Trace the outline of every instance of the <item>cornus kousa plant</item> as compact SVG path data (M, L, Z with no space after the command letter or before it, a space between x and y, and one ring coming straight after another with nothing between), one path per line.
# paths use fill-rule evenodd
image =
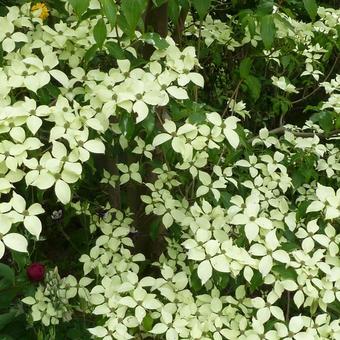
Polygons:
M139 339L288 340L340 339L340 188L340 101L339 48L340 14L334 1L276 1L144 0L85 0L3 1L0 7L0 339Z

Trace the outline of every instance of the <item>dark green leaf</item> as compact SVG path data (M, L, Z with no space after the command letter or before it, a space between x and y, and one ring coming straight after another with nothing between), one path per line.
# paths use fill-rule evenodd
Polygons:
M18 294L19 292L19 288L15 287L10 287L3 290L0 287L0 308L1 308L6 310L13 302L13 301ZM0 282L1 284L1 280Z
M52 97L53 97L57 98L60 93L60 92L59 88L51 83L50 83L46 85L46 89L51 96Z
M98 21L94 28L93 32L95 40L99 48L103 48L102 47L107 35L107 32L106 25L103 19L102 18L98 20Z
M197 273L197 269L192 272L190 279L191 286L194 292L198 292L202 287L202 284L200 278L199 278Z
M250 288L251 292L252 292L256 291L259 286L263 284L263 279L261 274L257 271L255 271L251 281L250 284Z
M85 64L88 64L94 57L95 56L98 49L98 45L96 44L94 45L88 50L87 51L84 56L84 60Z
M119 125L122 132L125 137L129 140L131 139L134 133L135 129L135 122L131 115L127 112L124 112L121 116L119 121Z
M180 11L180 7L178 1L179 0L169 0L168 5L168 13L169 17L172 21L176 26L179 18Z
M134 37L134 33L138 23L140 20L145 9L146 9L147 1L145 0L122 0L121 5L121 11L125 18L129 31L129 35Z
M262 17L261 18L261 30L260 30L263 43L266 49L269 50L271 49L274 39L276 31L276 29L272 15L266 15Z
M126 57L123 50L118 43L111 41L109 43L108 41L105 45L110 55L111 55L116 59L126 59Z
M6 325L12 321L15 317L16 312L12 310L13 311L7 312L9 313L1 314L0 317L0 330L2 330Z
M81 17L85 12L88 9L90 0L69 0L70 3L78 17Z
M16 263L18 266L20 271L24 269L26 267L27 263L28 257L26 253L17 252L15 251L11 251L11 254L13 259ZM26 276L26 273L25 274Z
M253 60L247 57L248 58L245 58L241 61L239 69L240 71L240 75L242 79L244 79L249 75Z
M249 75L245 78L245 82L247 86L251 96L254 101L256 101L259 99L261 92L261 83L259 79L254 76L250 75Z
M290 279L295 281L297 279L297 275L296 271L292 268L286 268L286 266L284 265L274 265L272 269L273 271L279 274L280 278L285 279Z
M143 38L147 43L151 44L157 48L158 49L166 49L169 45L169 43L157 33L151 32L143 34Z
M122 31L127 35L130 35L130 29L127 21L124 15L118 15L117 18L117 24Z
M117 16L117 7L114 1L115 0L101 0L101 2L104 13L108 19L113 30L114 26L115 27Z
M220 200L222 204L222 205L224 208L228 208L233 204L229 201L231 200L232 194L230 194L230 193L226 191L222 191L221 193L221 197Z
M169 0L152 0L153 4L157 7L159 7L168 1Z
M212 275L212 278L215 285L221 290L225 289L227 286L230 280L230 275L226 273L225 273L214 271Z
M336 118L335 127L336 129L340 129L340 117L338 114Z
M327 112L329 113L325 115L320 119L319 123L321 127L325 132L329 132L333 130L334 129L333 120L333 116L331 112Z
M308 14L313 21L315 20L317 13L318 6L315 0L303 0L303 3L306 10Z
M210 5L211 5L211 0L193 0L192 3L197 12L199 16L200 20L203 20L208 13Z
M290 252L294 250L299 249L300 246L298 244L290 242L285 242L287 243L282 243L281 245L282 249L288 252Z
M319 124L324 131L329 132L331 131L335 128L334 126L333 119L334 121L333 113L329 111L320 111L322 112L318 112L312 115L310 119L314 122Z
M39 89L38 88L37 94L40 101L43 105L49 105L51 101L51 96L50 96L48 91L46 87L46 86Z
M97 16L101 14L101 11L98 9L90 9L86 11L81 17L81 21L91 18L97 17Z
M294 172L292 176L292 183L294 187L295 188L299 188L303 183L304 185L304 177L302 173L298 170Z
M272 0L262 0L264 1L260 1L260 3L257 8L256 13L261 15L265 15L270 14L273 12L274 1Z
M150 233L149 231L150 236L153 241L157 240L159 232L159 230L161 223L161 218L157 217L150 225Z
M147 133L147 135L149 135L154 131L155 127L155 115L153 110L152 108L152 113L154 114L149 114L146 119L143 120L142 125L145 129Z
M251 15L250 14L247 18L247 26L249 30L249 32L252 38L253 37L254 37L256 33L256 25L254 17Z
M15 280L15 274L13 270L8 265L1 263L0 264L0 289L2 289L13 285Z
M193 124L198 123L202 123L206 118L205 113L204 113L201 111L196 111L192 113L189 117L189 122Z

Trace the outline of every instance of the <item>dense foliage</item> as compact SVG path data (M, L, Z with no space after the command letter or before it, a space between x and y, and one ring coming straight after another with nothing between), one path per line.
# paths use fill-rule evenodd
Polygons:
M2 339L230 339L311 339L340 339L340 188L340 93L339 54L340 12L333 1L318 4L313 0L294 1L126 0L52 0L45 3L0 0L0 334Z

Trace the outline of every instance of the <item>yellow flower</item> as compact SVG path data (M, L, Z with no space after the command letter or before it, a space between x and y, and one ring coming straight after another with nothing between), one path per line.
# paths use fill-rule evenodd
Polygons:
M32 13L36 15L43 20L46 20L49 15L49 11L46 5L46 4L39 2L32 6L31 11Z

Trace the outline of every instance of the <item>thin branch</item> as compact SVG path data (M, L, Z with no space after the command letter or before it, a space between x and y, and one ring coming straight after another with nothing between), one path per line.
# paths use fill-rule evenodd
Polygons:
M313 91L299 99L292 102L292 104L296 104L301 102L305 100L317 92L321 88L319 85L318 87L313 90ZM326 82L332 74L339 60L340 56L340 55L337 55L337 56L334 63L333 64L329 72L325 78L324 78L323 82ZM320 83L319 81L318 86Z
M322 139L328 139L340 134L340 129L337 129L328 133L323 133L303 132L299 132L293 131L288 129L283 126L282 126L280 127L279 127L269 131L269 134L273 135L274 134L279 134L277 135L283 134L287 131L291 132L293 134L298 137L312 137L317 136Z
M234 91L229 99L228 103L225 109L222 114L222 118L226 114L230 106L231 102L231 100L235 98L235 103L238 95L239 89L239 88L243 81L243 79L240 79L236 86L235 90ZM234 108L234 107L233 107L232 112L233 114Z
M290 308L290 293L291 292L287 291L287 302L286 317L286 322L290 321L289 320Z

